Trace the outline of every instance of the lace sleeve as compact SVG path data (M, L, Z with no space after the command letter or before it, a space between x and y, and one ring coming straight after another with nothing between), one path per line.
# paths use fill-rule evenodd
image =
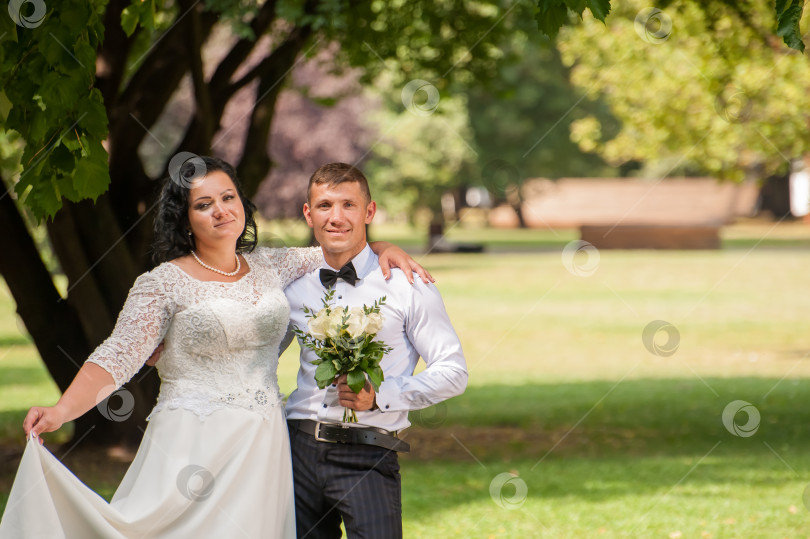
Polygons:
M282 289L305 274L318 268L323 264L323 255L320 247L308 247L306 248L290 248L262 249L265 258L278 273L282 282Z
M117 387L129 381L139 370L165 336L174 313L175 305L167 296L161 279L152 273L141 274L132 287L114 328L112 335L99 345L86 361L97 364L111 374Z

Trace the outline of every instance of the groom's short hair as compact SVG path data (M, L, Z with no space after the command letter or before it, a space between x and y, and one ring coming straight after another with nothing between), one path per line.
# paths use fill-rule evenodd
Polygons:
M311 189L313 185L323 185L336 186L345 182L355 182L360 184L361 191L364 193L367 203L371 202L371 195L367 179L360 170L353 166L345 163L329 163L318 168L311 177L307 189L307 201L311 203Z

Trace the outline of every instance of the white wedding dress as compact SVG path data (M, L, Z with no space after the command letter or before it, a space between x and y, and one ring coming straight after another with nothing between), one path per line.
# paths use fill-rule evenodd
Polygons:
M251 270L236 283L200 282L169 262L136 279L112 335L87 359L109 371L119 387L135 374L162 340L166 346L157 365L162 387L136 456L109 504L86 486L34 439L28 441L0 526L1 539L46 538L256 538L295 537L294 503L288 434L276 376L279 346L289 322L289 306L282 288L301 275L321 265L321 249L260 249L244 256Z

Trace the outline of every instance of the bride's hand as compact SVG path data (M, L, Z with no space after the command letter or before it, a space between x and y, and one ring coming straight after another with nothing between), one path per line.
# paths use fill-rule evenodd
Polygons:
M156 365L160 358L162 352L164 348L164 344L165 343L161 342L146 362L146 365L152 367Z
M380 267L386 280L390 278L391 274L390 267L397 267L401 269L410 283L413 284L413 271L418 274L426 285L435 281L431 274L402 249L395 245L387 242L378 241L371 244L372 250L378 254Z
M64 424L65 419L59 408L55 407L32 407L27 414L23 422L23 426L27 439L33 433L38 438L40 443L44 442L39 436L40 434L57 430Z

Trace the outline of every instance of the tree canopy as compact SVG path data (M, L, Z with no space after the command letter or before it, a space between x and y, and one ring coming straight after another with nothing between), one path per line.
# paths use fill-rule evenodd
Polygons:
M627 0L604 25L587 16L580 25L563 30L559 46L566 62L572 66L572 79L581 91L603 96L613 113L622 123L619 133L607 133L603 122L592 115L578 120L572 125L572 135L583 150L600 152L613 166L631 160L643 161L658 174L691 172L738 180L785 171L789 160L799 158L810 149L810 63L802 54L781 45L769 30L775 24L774 13L767 5L752 6L743 15L736 5L720 5L710 11L697 4L685 2L672 3L666 10L647 8L642 0Z
M110 186L109 163L115 165L109 151L134 153L164 109L158 105L165 104L186 73L192 78L196 110L174 150L209 149L223 126L218 121L233 94L259 80L269 103L298 54L312 54L328 42L340 42L340 57L348 64L362 66L368 80L387 70L400 88L413 79L429 80L440 92L447 92L453 79L472 80L495 74L506 34L535 26L551 37L573 19L585 17L584 32L572 32L568 58L584 58L580 79L589 78L620 46L603 53L595 43L593 19L604 21L611 9L610 0L543 0L505 4L498 2L324 2L288 0L246 3L233 0L179 1L69 0L13 0L9 6L10 17L2 18L0 52L0 127L24 148L13 187L36 218L53 217L64 199L75 202L99 197ZM671 44L707 56L716 51L729 62L754 48L738 41L736 50L722 51L705 43L717 34L731 33L755 38L772 29L790 46L803 51L800 29L804 3L794 0L780 0L767 12L752 2L663 3L679 13L681 27L708 31L690 47L676 37ZM256 107L243 145L247 151L240 168L255 175L270 168L270 160L252 147L262 147L273 113ZM228 22L234 36L233 47L214 70L206 68L203 50L219 20ZM610 28L627 27L624 15L641 10L639 2L622 4ZM256 40L265 35L275 49L254 65ZM578 125L578 137L588 146L593 146L594 123ZM721 102L739 100L738 85L713 92ZM619 156L618 142L605 151ZM719 12L709 22L707 6ZM176 150L162 156L165 165ZM729 27L723 23L736 15Z

